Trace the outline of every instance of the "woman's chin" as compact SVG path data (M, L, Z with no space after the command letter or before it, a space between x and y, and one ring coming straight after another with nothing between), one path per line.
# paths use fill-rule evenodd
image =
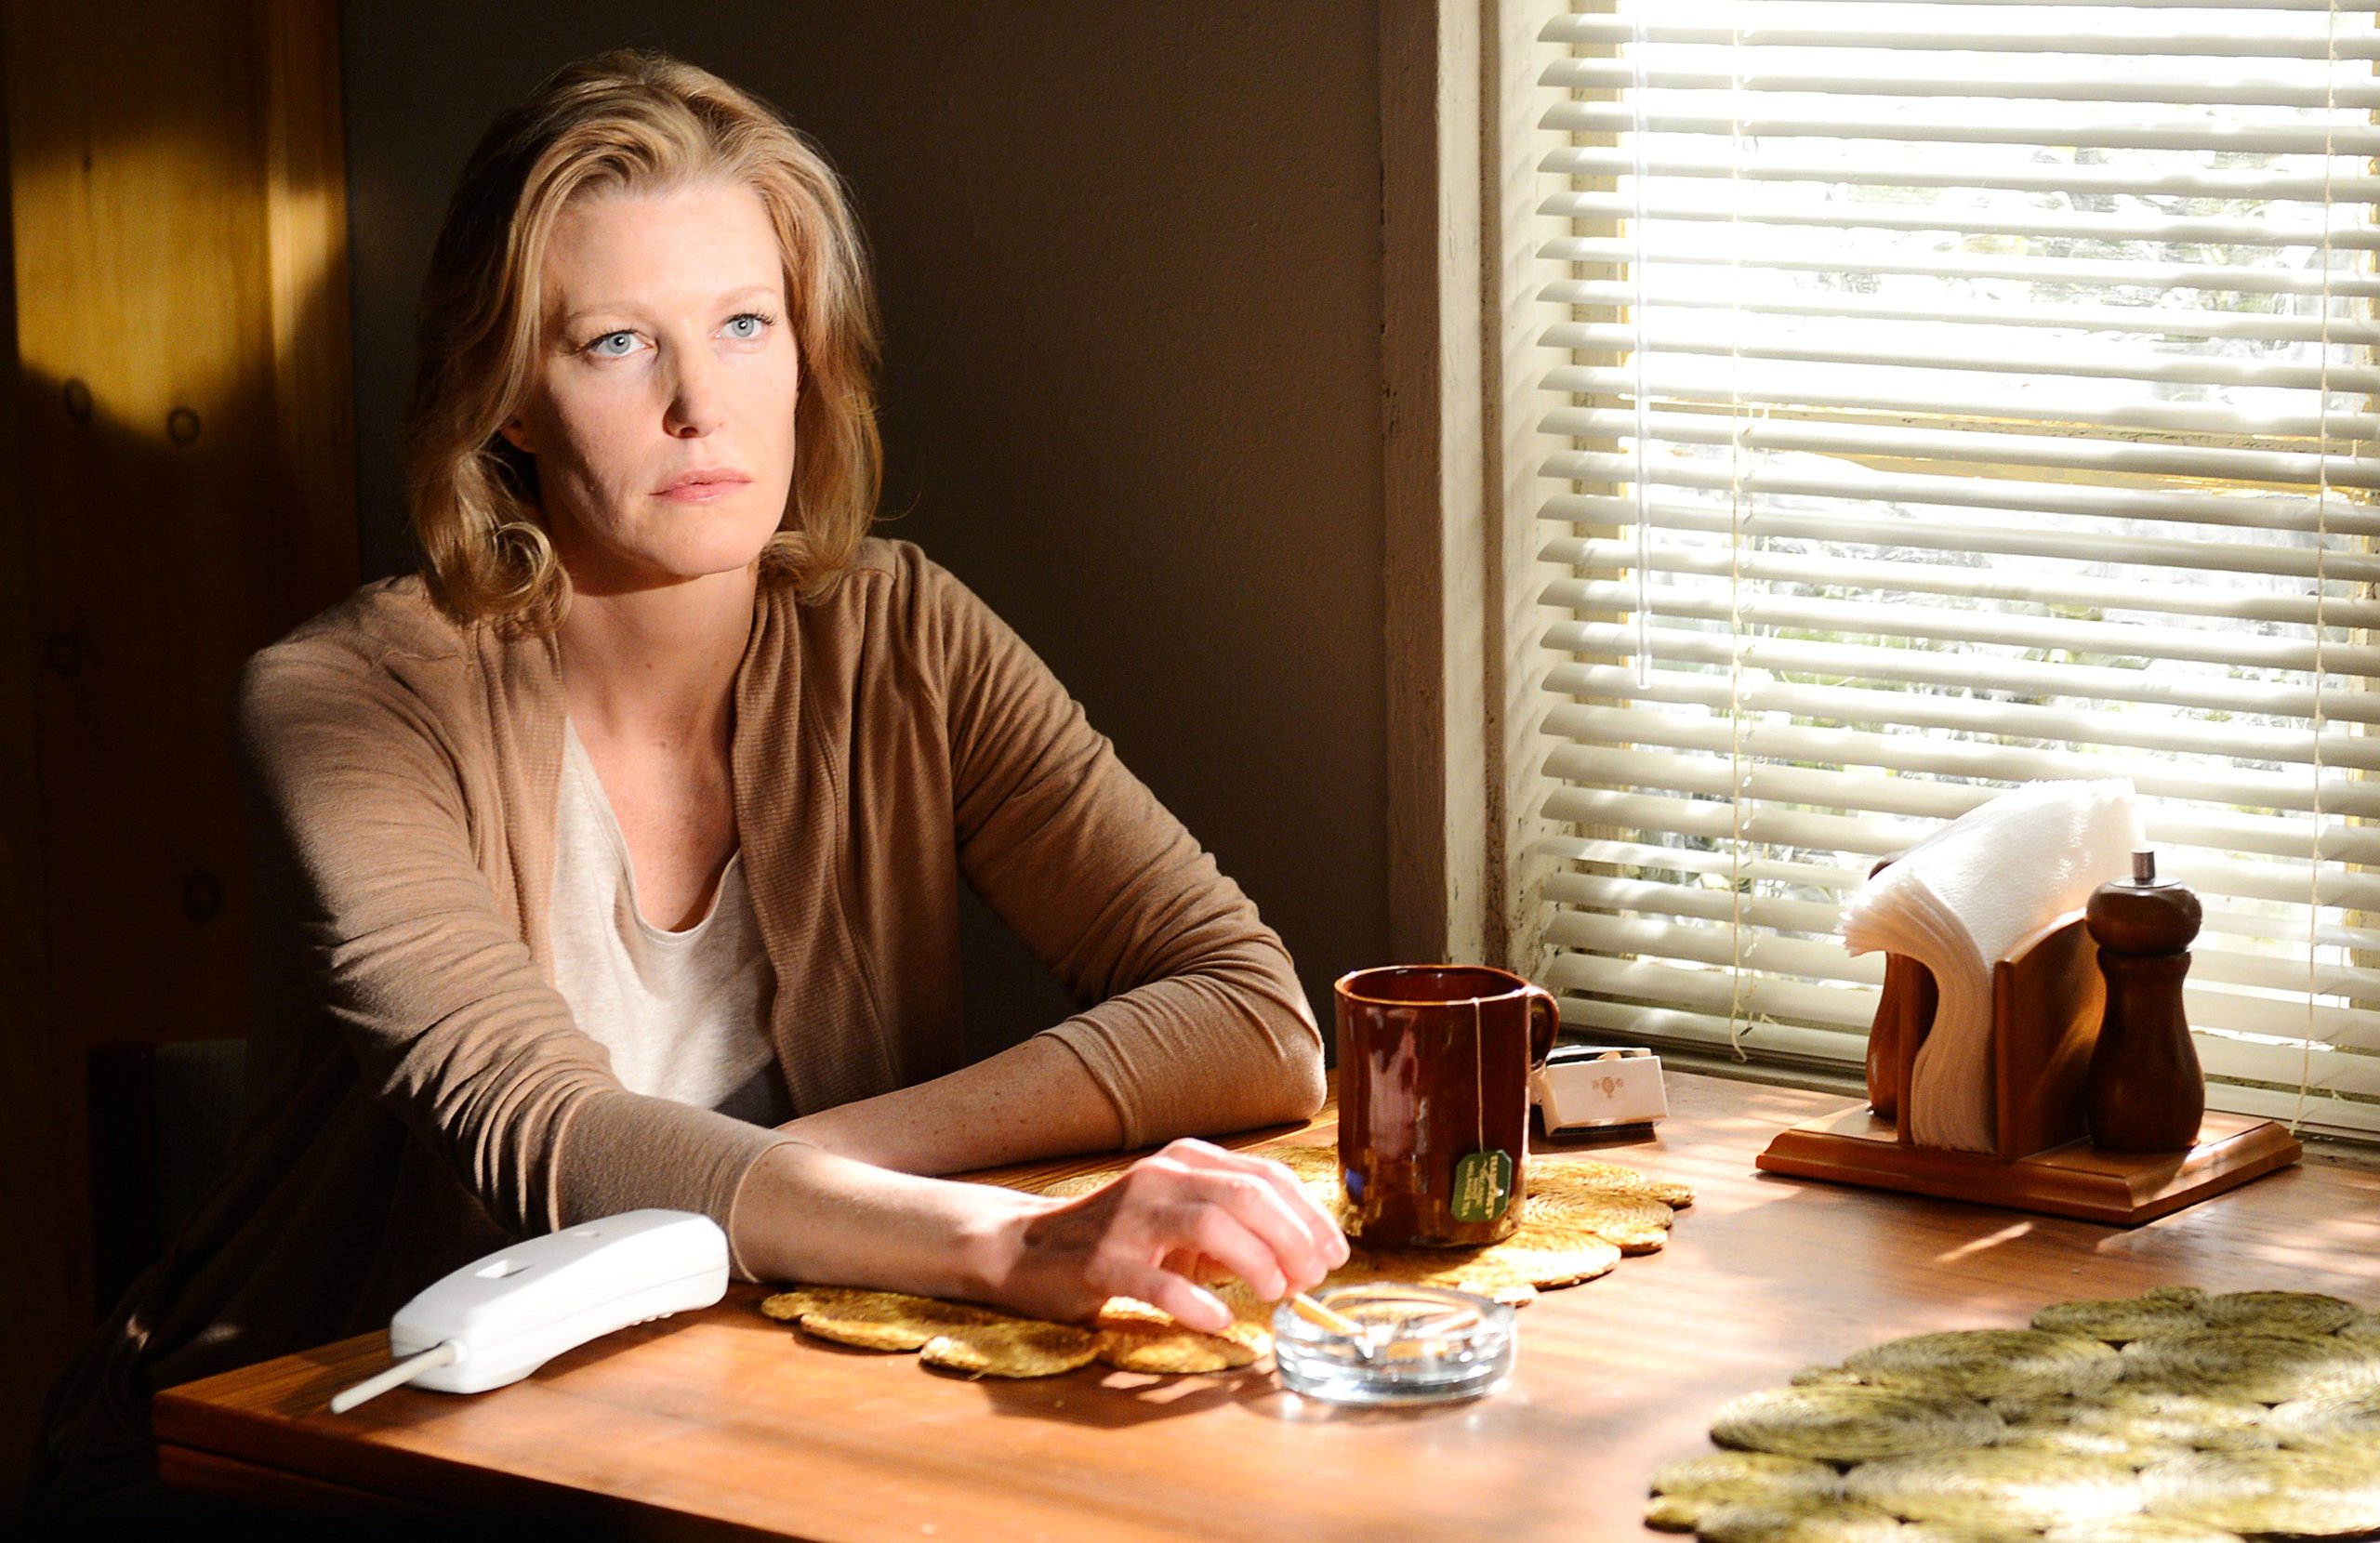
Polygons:
M766 546L762 543L707 543L697 547L644 552L610 554L595 562L564 560L576 594L603 597L663 590L749 575Z
M749 521L721 522L707 529L682 533L682 538L655 544L652 558L656 567L681 579L693 579L730 574L748 570L760 557L777 530L773 519L764 524Z

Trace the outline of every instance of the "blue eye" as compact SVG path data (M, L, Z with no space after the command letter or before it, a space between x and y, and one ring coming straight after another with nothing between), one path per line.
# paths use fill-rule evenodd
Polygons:
M635 341L635 335L632 331L623 330L600 336L588 345L588 351L602 357L617 358L623 357ZM628 346L615 349L609 346L615 343L623 343Z
M772 321L770 317L757 313L743 313L730 320L728 325L733 336L738 340L756 340Z

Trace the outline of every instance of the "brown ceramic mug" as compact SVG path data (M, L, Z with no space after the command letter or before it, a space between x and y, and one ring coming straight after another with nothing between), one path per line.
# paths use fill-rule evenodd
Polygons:
M1393 966L1355 971L1335 983L1336 1039L1340 1083L1339 1147L1350 1209L1349 1233L1374 1246L1482 1245L1508 1237L1518 1226L1525 1186L1529 1073L1543 1064L1559 1030L1558 1009L1551 994L1511 972L1482 965Z

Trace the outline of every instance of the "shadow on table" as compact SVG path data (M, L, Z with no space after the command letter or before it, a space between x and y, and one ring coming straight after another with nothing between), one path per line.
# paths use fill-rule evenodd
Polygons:
M393 1390L343 1416L328 1417L327 1405L333 1394L386 1369L394 1360L381 1334L296 1353L291 1358L317 1369L276 1396L271 1413L287 1419L327 1418L347 1421L355 1430L382 1425L416 1429L470 1415L482 1395L459 1395L404 1388ZM676 1331L683 1325L666 1321L630 1325L562 1352L544 1364L536 1375L546 1378L592 1367ZM786 1333L789 1327L754 1315L760 1330Z
M978 1382L993 1413L1004 1416L1041 1418L1089 1427L1123 1430L1236 1405L1262 1418L1300 1425L1409 1422L1465 1411L1477 1401L1388 1408L1337 1405L1284 1391L1268 1364L1227 1373L1161 1375L1109 1370L1099 1378L1094 1396L1072 1377L1012 1380L986 1378ZM932 1374L957 1381L967 1380L965 1375L927 1368Z
M0 1536L33 1543L142 1543L218 1537L252 1543L419 1543L429 1533L421 1517L408 1514L379 1515L349 1508L334 1512L273 1507L176 1490L156 1482L124 1485L71 1511L0 1517ZM606 1543L628 1536L584 1524L450 1515L435 1522L438 1543Z

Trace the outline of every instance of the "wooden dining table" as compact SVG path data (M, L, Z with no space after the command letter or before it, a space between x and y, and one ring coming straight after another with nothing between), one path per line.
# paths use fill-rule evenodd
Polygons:
M1052 1540L1600 1539L1639 1536L1647 1476L1668 1460L1707 1450L1711 1415L1727 1400L1888 1338L1939 1329L2020 1325L2049 1301L2134 1294L2161 1284L2325 1291L2380 1308L2380 1175L2320 1154L2239 1190L2131 1230L1757 1173L1753 1159L1778 1128L1845 1107L1835 1095L1672 1072L1670 1117L1646 1134L1539 1146L1590 1153L1694 1188L1665 1247L1523 1309L1516 1369L1504 1390L1466 1403L1385 1410L1327 1405L1282 1391L1267 1360L1234 1373L1157 1377L1092 1366L1044 1379L973 1381L928 1370L912 1355L853 1352L806 1338L758 1311L764 1287L736 1284L716 1307L618 1333L555 1359L521 1384L469 1397L402 1388L343 1417L328 1413L329 1394L389 1365L385 1334L367 1335L165 1391L154 1404L163 1478L173 1485L284 1507L586 1526L607 1535L874 1539ZM1331 1143L1329 1112L1292 1138Z

